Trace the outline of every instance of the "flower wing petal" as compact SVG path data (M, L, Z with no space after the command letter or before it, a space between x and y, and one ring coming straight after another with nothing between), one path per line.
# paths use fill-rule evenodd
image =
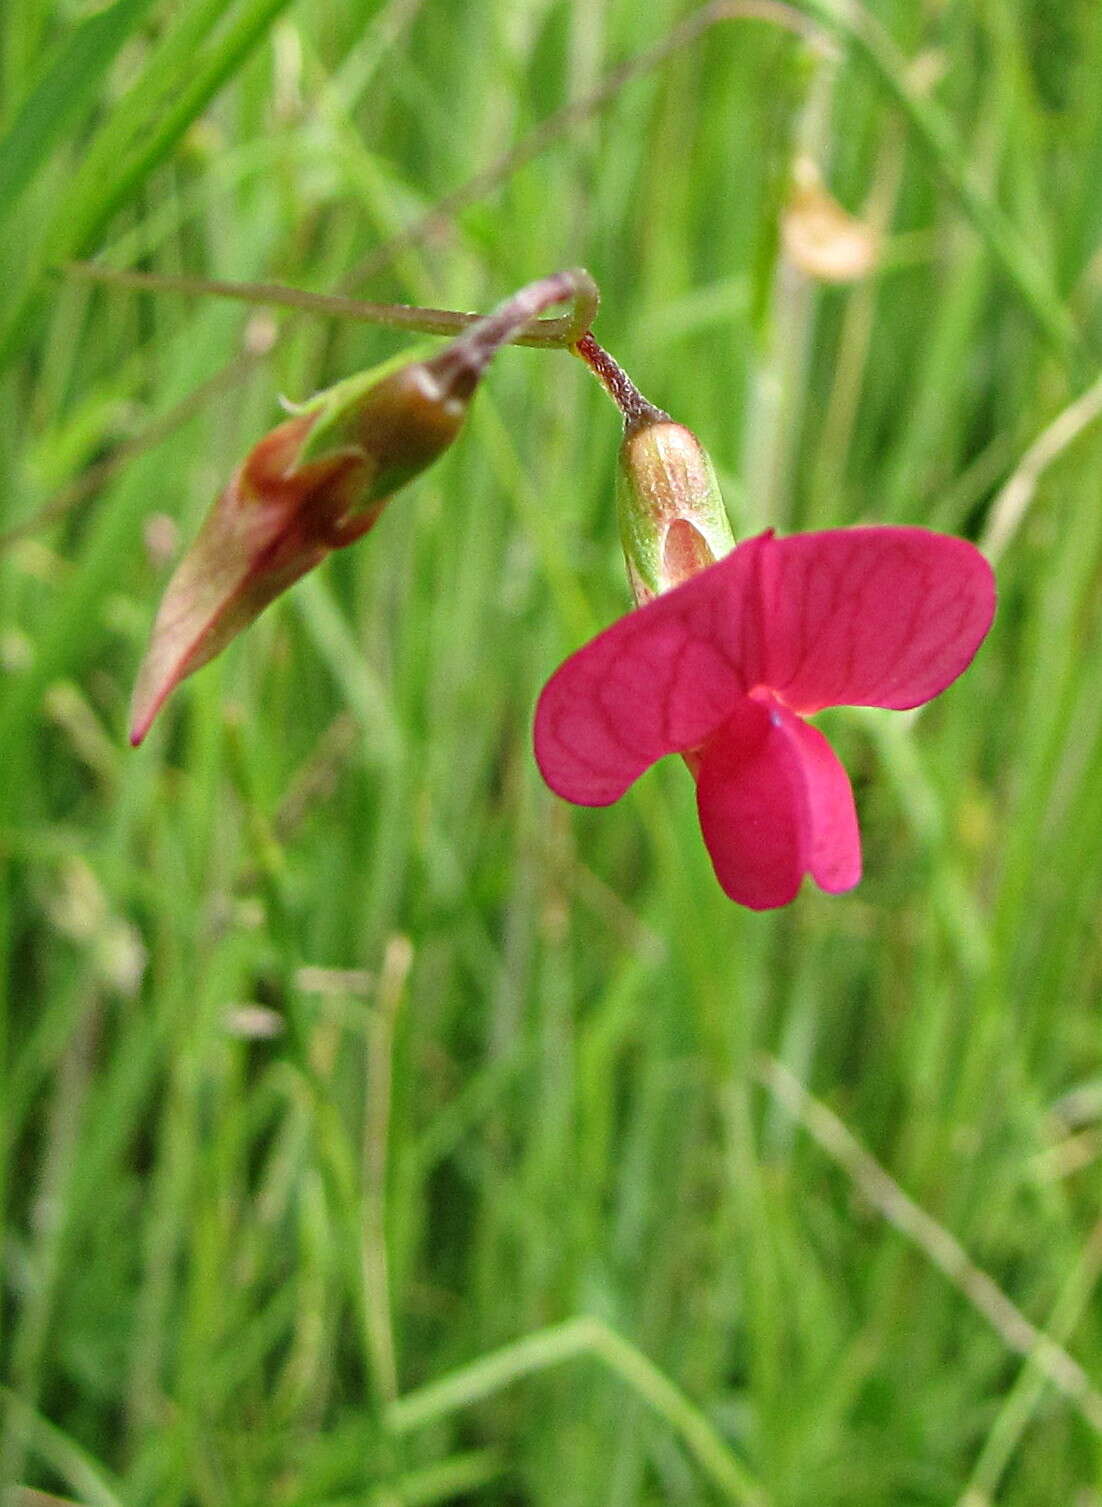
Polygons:
M851 787L847 775L823 735L771 699L744 697L727 723L704 746L698 776L698 810L704 839L722 888L737 903L759 910L782 906L795 898L805 873L810 872L821 888L833 893L851 888L861 879L860 841Z
M797 756L805 794L809 831L808 870L820 888L830 894L850 890L860 881L862 869L860 837L852 789L848 775L822 732L782 707L777 707L782 726L777 730L789 738Z
M900 709L916 706L938 694L968 667L991 623L996 604L992 569L976 548L965 541L912 527L879 526L812 533L768 542L760 558L762 627L768 641L764 682L798 712L809 713L829 705L870 705Z
M536 709L534 739L537 762L548 785L562 797L581 805L611 804L660 756L697 747L729 716L736 700L760 678L761 657L756 564L764 539L748 540L714 565L617 621L565 661L545 686Z

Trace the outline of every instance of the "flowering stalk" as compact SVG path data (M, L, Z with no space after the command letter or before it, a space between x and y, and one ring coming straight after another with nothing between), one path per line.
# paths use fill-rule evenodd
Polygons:
M178 683L216 655L274 599L333 550L356 541L373 526L390 496L438 458L458 436L479 381L499 347L523 334L545 309L571 298L576 308L568 320L573 339L578 337L577 321L591 318L596 306L596 287L585 271L563 271L526 286L488 315L471 322L453 342L434 355L413 361L406 355L349 378L309 400L253 447L209 512L196 539L171 577L154 624L151 643L139 672L131 709L130 740L140 744L164 700Z

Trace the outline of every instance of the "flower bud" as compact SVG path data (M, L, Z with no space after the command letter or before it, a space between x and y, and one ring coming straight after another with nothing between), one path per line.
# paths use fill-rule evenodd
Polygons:
M632 590L638 606L675 586L732 550L735 541L710 458L695 434L658 410L650 409L627 421L617 471L617 500L621 540Z
M350 378L317 395L257 443L220 494L170 580L155 621L151 643L140 670L131 707L131 743L141 742L165 698L180 681L207 662L256 618L271 601L336 548L354 542L371 528L389 497L441 455L459 433L478 375L451 346L430 359L411 362L406 356Z

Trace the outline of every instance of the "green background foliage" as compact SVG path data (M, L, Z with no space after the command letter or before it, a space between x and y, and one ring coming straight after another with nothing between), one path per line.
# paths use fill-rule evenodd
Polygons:
M592 108L529 135L692 12L682 1L120 0L106 8L21 0L0 9L0 469L0 863L2 867L0 1469L22 1507L58 1496L99 1507L505 1504L1094 1504L1102 1501L1099 983L1102 856L1102 440L1091 425L1102 330L1102 11L1035 0L879 0L867 11L803 0L816 45L767 20L724 19ZM105 290L55 274L71 258L480 309L557 266L587 265L605 295L597 331L653 399L696 430L713 453L738 533L876 521L926 522L997 546L1001 612L972 671L920 717L836 712L822 719L856 783L868 874L857 892L755 916L724 900L699 841L689 775L671 759L609 811L568 810L538 780L528 734L537 690L564 654L627 607L611 500L618 423L605 397L568 353L508 350L497 359L461 444L392 505L371 537L302 583L178 694L140 752L124 746L126 700L171 557L277 407L401 348L385 331L199 299ZM779 255L778 218L794 153L810 153L844 206L888 226L881 270L849 289L814 286ZM1050 446L1029 448L1079 398Z

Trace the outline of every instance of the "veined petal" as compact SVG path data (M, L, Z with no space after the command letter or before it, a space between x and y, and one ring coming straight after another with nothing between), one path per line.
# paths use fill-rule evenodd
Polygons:
M721 886L734 901L759 911L784 905L795 898L805 873L810 872L823 889L834 892L850 888L860 879L860 843L849 779L823 736L769 697L743 697L726 723L703 747L697 779L698 810L703 836Z
M697 804L702 833L722 889L736 902L758 910L785 905L795 898L807 866L809 820L795 751L762 702L747 697L740 701L734 713L704 747L697 776Z
M862 869L860 837L851 783L847 773L822 732L781 706L772 708L777 732L789 738L797 756L807 804L806 808L809 825L808 871L820 888L830 894L850 890L860 881Z
M900 709L916 706L938 694L968 667L991 623L996 604L992 569L976 548L965 541L912 527L881 526L843 529L769 540L760 557L760 607L767 650L763 681L798 712L809 713L829 705L870 705Z
M582 805L606 805L616 800L651 764L667 753L685 751L700 745L728 718L740 696L760 680L761 660L756 563L765 537L747 541L694 578L623 617L570 657L545 686L536 711L534 737L537 762L548 785L564 798Z

